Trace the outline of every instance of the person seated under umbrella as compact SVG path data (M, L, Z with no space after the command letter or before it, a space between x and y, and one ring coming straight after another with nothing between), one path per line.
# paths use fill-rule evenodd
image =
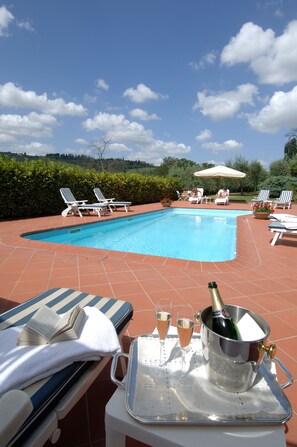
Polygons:
M194 189L193 189L190 196L188 200L193 203L197 203L197 204L201 202L202 196L201 190L197 188L196 188Z
M225 187L223 187L223 188L219 190L217 194L217 198L215 200L215 204L227 204L229 201L229 190Z

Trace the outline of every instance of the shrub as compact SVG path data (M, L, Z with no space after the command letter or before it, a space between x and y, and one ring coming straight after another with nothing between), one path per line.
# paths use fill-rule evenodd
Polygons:
M296 177L286 176L270 176L263 182L259 185L259 189L269 189L270 191L270 197L273 198L277 198L279 197L282 190L291 190L296 191L297 187L297 179Z
M86 170L78 167L66 166L60 163L39 160L35 161L26 160L21 162L0 156L0 218L19 218L52 215L60 214L65 206L58 190L62 187L69 187L78 200L86 199L91 203L97 201L93 192L93 187L99 187L106 197L113 197L118 200L130 200L133 205L158 202L164 197L176 198L176 190L180 189L180 183L178 179L155 177L149 177L134 173L111 174L106 172L99 173L94 170Z

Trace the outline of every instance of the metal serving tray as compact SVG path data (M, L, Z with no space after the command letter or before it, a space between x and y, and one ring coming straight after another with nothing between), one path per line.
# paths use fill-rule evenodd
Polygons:
M159 366L160 345L158 335L143 335L134 340L131 345L129 354L117 354L113 360L111 375L113 382L126 389L125 405L130 415L142 423L153 424L184 424L201 425L220 424L233 425L267 425L286 422L292 416L292 410L290 404L277 381L276 377L263 362L255 383L252 388L243 393L231 393L219 389L207 379L203 359L200 335L192 337L190 358L188 372L184 378L180 380L181 356L177 335L169 335L165 341L166 361L162 367ZM119 381L114 377L118 360L121 356L129 357L128 372L124 382Z

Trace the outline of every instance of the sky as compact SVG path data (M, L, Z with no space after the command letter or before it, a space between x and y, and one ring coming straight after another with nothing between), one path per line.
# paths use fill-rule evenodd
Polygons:
M165 157L186 158L200 164L205 162L220 164L240 156L249 161L259 160L267 170L271 162L283 158L288 134L297 128L297 0L41 0L9 0L0 4L0 152L25 153L29 155L42 155L54 153L99 156L92 144L101 145L105 138L110 142L103 157L145 161L159 166Z

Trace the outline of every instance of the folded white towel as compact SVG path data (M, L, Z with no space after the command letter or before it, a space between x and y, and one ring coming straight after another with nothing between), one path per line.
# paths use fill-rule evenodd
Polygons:
M297 216L295 215L285 214L276 213L268 215L269 219L275 220L283 222L297 222Z
M295 223L293 222L282 221L282 224L286 229L291 230L297 230L297 220Z
M104 356L109 356L113 355L120 350L119 340L115 329L108 317L96 308L88 306L84 308L86 313L86 319L79 339L51 344L36 346L17 346L17 338L22 326L7 329L0 331L0 395L11 389L22 389L37 381L50 376L76 361L98 360Z

